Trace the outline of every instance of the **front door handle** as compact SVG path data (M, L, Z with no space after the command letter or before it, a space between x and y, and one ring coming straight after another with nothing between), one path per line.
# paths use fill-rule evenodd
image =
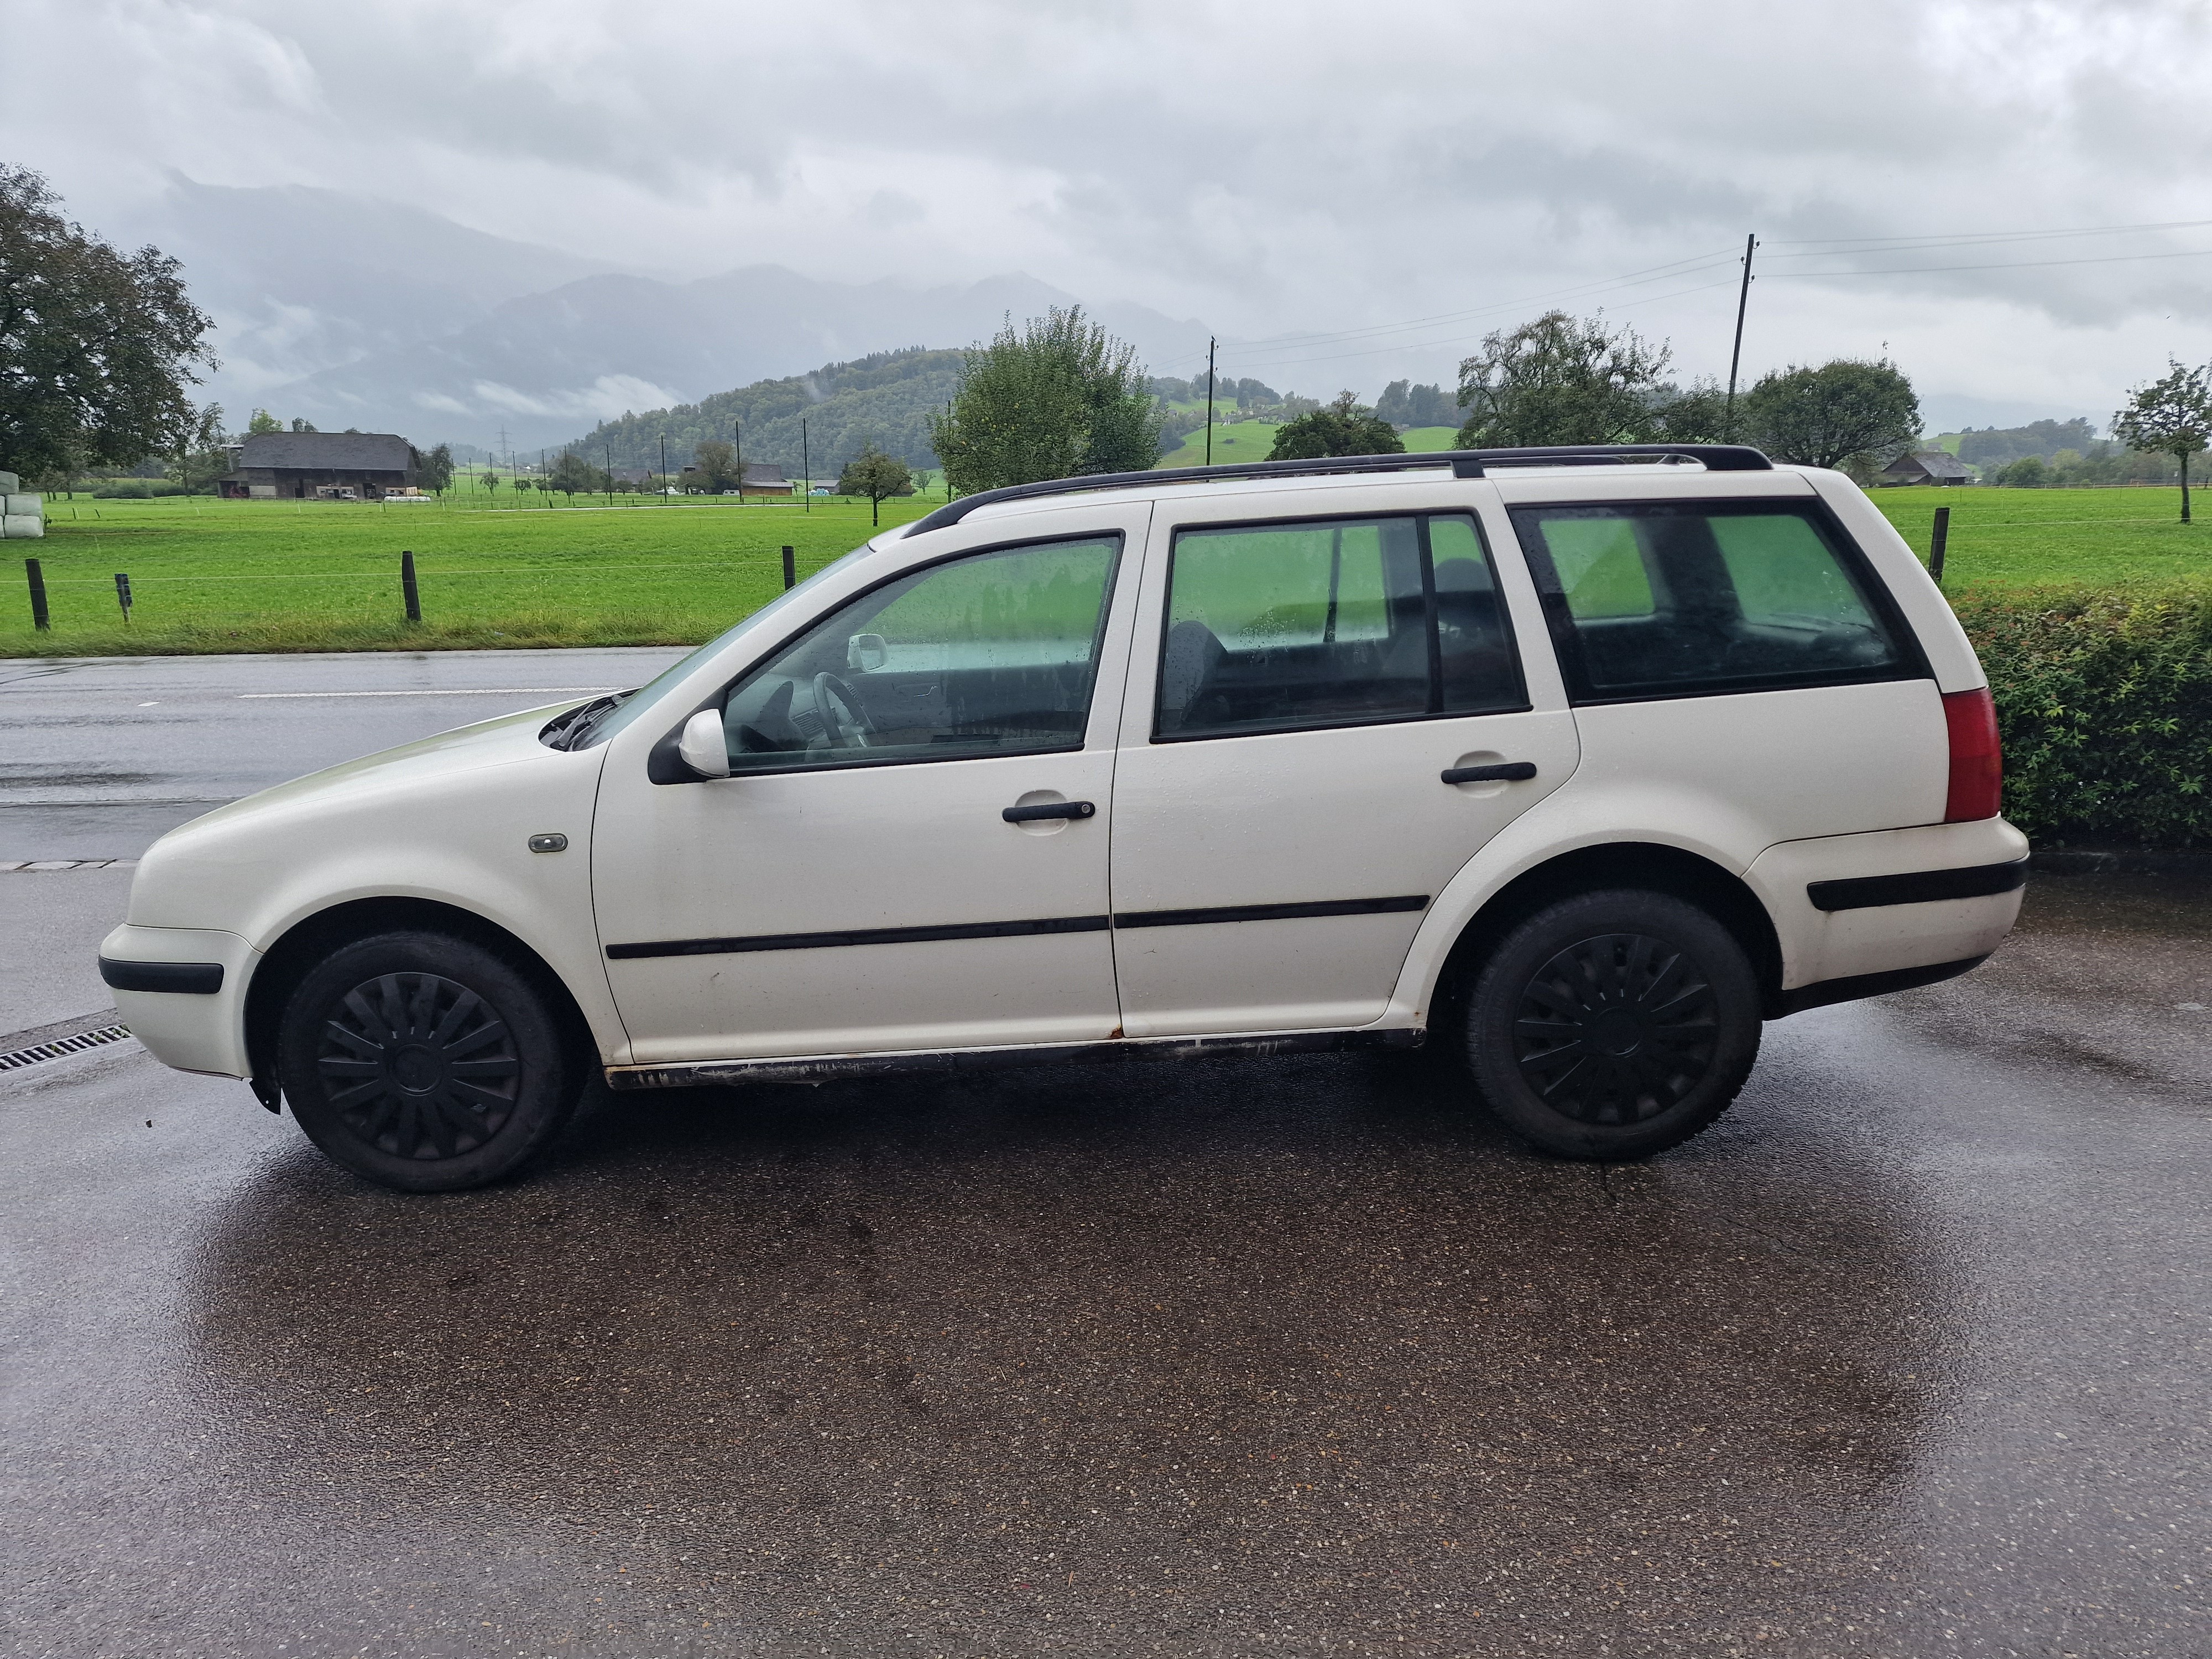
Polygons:
M1096 816L1096 805L1087 799L1010 806L1002 810L1002 818L1010 824L1052 819L1087 819Z
M1446 769L1441 773L1442 781L1450 785L1475 782L1528 781L1537 775L1537 768L1534 763L1524 761L1459 767Z

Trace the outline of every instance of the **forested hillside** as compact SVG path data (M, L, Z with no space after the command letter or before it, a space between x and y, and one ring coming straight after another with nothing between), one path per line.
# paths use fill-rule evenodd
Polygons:
M615 467L659 470L663 435L672 469L690 460L695 445L708 439L731 440L737 422L744 460L778 464L796 478L801 465L801 418L806 422L807 456L814 478L835 478L840 467L870 441L912 465L934 466L927 417L956 394L963 355L958 349L911 348L828 365L804 375L764 380L672 409L629 415L602 423L572 446L594 465L605 465L610 451Z

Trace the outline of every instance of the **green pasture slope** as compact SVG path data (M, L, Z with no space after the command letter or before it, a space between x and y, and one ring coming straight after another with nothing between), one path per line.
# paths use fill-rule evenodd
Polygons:
M793 544L801 578L866 540L872 531L866 501L729 500L576 497L576 507L429 505L227 501L204 497L95 502L81 494L75 501L50 498L46 537L8 543L9 554L40 559L52 616L49 632L33 632L22 564L13 556L0 572L0 656L694 643L726 628L781 589L781 545ZM423 623L404 621L399 574L401 550L416 553ZM882 524L903 524L942 501L886 500ZM112 580L117 571L130 574L135 608L125 626Z
M511 506L507 494L470 490L441 506L225 501L201 496L138 501L50 501L47 536L9 544L0 572L0 656L694 643L731 624L781 589L781 545L793 544L803 576L868 538L868 505L839 499L794 501L576 497L577 506ZM1873 491L1873 499L1924 558L1935 507L1952 508L1946 581L1949 588L2186 580L2212 586L2212 526L2179 525L2177 489L2153 487L2065 490L1896 489ZM53 619L50 632L33 633L21 557L42 561ZM424 622L404 622L398 569L401 549L416 552ZM1226 430L1239 441L1225 457L1218 427L1216 460L1265 453L1273 435L1252 422ZM904 524L935 504L928 496L885 501L883 524ZM136 602L131 624L123 624L112 578L129 573ZM1448 447L1450 432L1408 433L1408 447Z

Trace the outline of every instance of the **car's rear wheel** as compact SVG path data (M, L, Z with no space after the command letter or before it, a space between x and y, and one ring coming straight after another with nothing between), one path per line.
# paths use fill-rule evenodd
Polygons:
M1466 1018L1468 1058L1479 1091L1504 1123L1540 1149L1567 1158L1637 1159L1684 1142L1713 1123L1735 1099L1757 1058L1762 1015L1755 972L1736 938L1706 911L1668 894L1625 889L1587 894L1552 904L1511 928L1486 959L1474 985Z
M483 1185L514 1172L552 1141L572 1112L581 1084L548 1000L529 978L494 952L470 941L426 932L395 932L348 944L307 972L285 1007L279 1036L279 1061L285 1094L302 1129L333 1160L373 1182L406 1192L447 1191Z

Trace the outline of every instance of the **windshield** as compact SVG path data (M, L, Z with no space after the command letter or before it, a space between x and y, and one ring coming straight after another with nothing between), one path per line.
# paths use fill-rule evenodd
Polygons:
M675 684L690 674L700 663L719 650L738 631L790 606L824 578L867 547L863 546L839 557L693 651L636 690L625 696L610 714L597 721L579 746L588 747L605 743L649 710Z

